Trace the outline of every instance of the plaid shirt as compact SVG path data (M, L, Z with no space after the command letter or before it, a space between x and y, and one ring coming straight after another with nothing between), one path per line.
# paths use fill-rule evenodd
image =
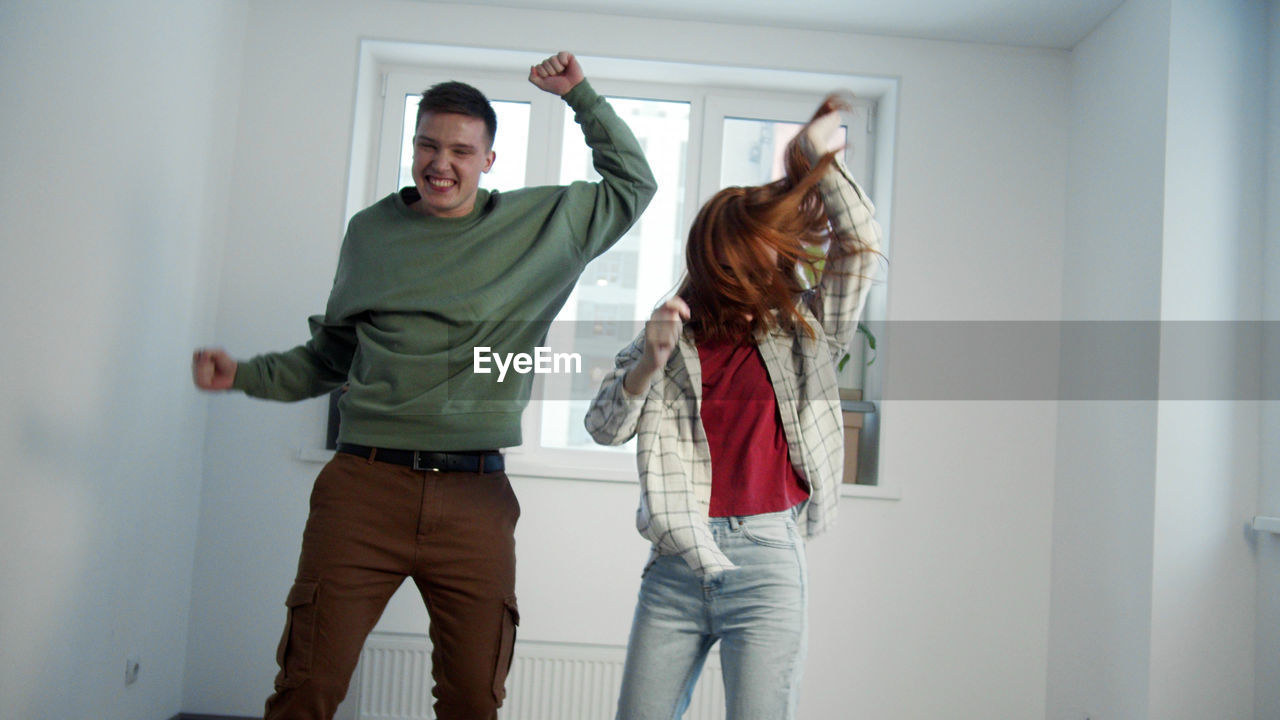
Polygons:
M633 396L622 386L625 375L643 356L643 333L617 356L615 369L605 378L584 422L589 432L600 444L617 445L637 435L641 498L637 516L637 530L653 543L655 554L679 555L701 576L711 576L736 567L720 550L709 529L708 514L712 484L710 449L700 417L702 379L698 352L687 332L681 337L662 373L657 373L646 392ZM798 309L817 335L793 334L778 327L755 338L774 390L791 461L809 487L810 497L803 512L805 534L814 537L834 524L843 469L844 434L835 367L855 336L857 321L870 288L875 253L846 254L833 243L820 284L797 299ZM872 251L880 248L881 230L874 218L874 207L840 160L825 173L819 184L826 211L836 231L853 234Z

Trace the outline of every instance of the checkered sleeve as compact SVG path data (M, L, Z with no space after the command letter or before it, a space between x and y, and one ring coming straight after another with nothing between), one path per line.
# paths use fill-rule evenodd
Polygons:
M880 259L882 231L874 216L875 208L838 154L820 181L819 187L826 211L836 235L829 250L818 292L811 297L815 306L810 309L821 319L834 359L841 357L851 343ZM805 141L804 150L814 162L821 156Z
M637 423L645 402L645 393L632 395L625 390L624 381L626 374L639 360L643 354L643 334L616 355L614 370L605 377L597 394L585 417L585 425L588 432L597 443L605 445L617 445L627 442L636 432Z

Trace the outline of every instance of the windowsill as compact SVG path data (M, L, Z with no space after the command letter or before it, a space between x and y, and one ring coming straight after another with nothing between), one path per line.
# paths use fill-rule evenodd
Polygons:
M325 448L303 447L298 450L296 457L299 461L313 463L326 463L333 458L335 451Z
M572 466L572 471L564 464L539 463L536 459L512 452L506 453L508 476L520 478L635 484L634 455L619 455L618 459L626 458L621 464L614 458L595 458ZM841 484L840 497L887 500L901 500L901 492L897 487L859 484ZM324 464L333 458L335 451L317 447L303 447L298 450L296 457L301 462Z
M841 485L840 492L840 497L886 500L901 500L901 492L897 487L889 486L846 483Z
M1260 516L1254 516L1252 523L1254 530L1261 532L1269 532L1275 534L1280 535L1280 517Z
M871 401L853 400L841 400L841 410L844 412L851 412L872 413L876 412L876 407L875 403Z

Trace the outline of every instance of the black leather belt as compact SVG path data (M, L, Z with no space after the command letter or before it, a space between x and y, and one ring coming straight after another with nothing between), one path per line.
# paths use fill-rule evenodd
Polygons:
M449 472L491 473L504 471L504 458L497 450L453 452L419 451L379 448L347 443L340 443L337 448L338 452L356 455L371 460L406 466L420 471Z

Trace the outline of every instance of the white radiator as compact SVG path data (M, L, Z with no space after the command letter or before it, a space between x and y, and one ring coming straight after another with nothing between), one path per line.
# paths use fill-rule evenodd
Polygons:
M512 665L506 684L507 697L499 713L500 720L606 720L615 716L626 647L519 640L516 645ZM374 633L366 641L348 702L355 704L357 720L433 720L430 669L431 644L425 635ZM685 720L720 720L725 717L723 688L718 656L714 651L703 668Z

